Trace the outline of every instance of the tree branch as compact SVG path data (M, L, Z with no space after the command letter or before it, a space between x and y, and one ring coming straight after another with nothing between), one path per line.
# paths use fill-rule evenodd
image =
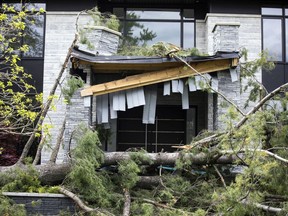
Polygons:
M283 209L281 208L277 208L265 205L259 203L255 203L251 202L246 199L244 199L240 202L246 205L252 205L258 208L268 212L275 213L279 213L283 211Z
M130 214L131 198L130 193L128 189L124 189L124 205L123 212L123 216L129 216Z
M72 42L69 48L64 62L56 79L49 94L47 101L45 105L40 112L39 117L39 119L30 137L25 146L19 159L17 163L22 163L25 157L27 156L30 149L35 139L35 135L39 132L39 126L43 124L45 118L52 103L53 99L53 97L52 97L55 93L61 79L64 73L69 61L72 51L72 50L75 46L78 40L79 35L78 32L78 22L79 16L87 10L78 13L76 19L76 30L73 41Z
M200 76L204 78L206 82L206 85L217 94L219 95L226 101L230 104L243 116L245 116L245 114L235 103L228 99L225 95L218 91L212 88L212 87L209 82L205 76L202 76L204 75L200 73L193 67L180 57L174 54L173 56L175 57L182 62L192 70Z
M92 212L96 212L103 216L107 215L111 215L112 216L113 214L105 210L102 210L98 208L91 208L84 204L82 200L75 194L68 190L63 187L59 187L61 188L59 189L61 193L67 196L73 200L85 213Z
M62 126L58 135L56 144L55 145L51 154L51 156L49 162L50 163L55 163L57 158L58 153L61 145L61 141L63 140L63 135L65 130L66 120L66 115L63 121Z

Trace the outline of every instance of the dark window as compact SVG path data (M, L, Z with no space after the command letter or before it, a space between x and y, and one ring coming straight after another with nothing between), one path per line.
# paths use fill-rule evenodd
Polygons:
M128 45L152 45L158 42L168 42L182 47L186 49L194 47L194 9L160 9L155 8L151 9L145 8L114 8L113 13L117 15L121 22L121 30L125 37L125 43Z
M171 147L174 146L186 143L186 110L184 110L179 106L164 106L158 105L156 111L156 115L155 124L142 124L143 107L138 107L131 109L129 109L124 112L118 112L118 119L117 142L117 151L124 151L130 148L142 148L150 152L159 152L163 150L170 152L175 151L175 149Z
M263 50L267 50L271 61L273 61L277 64L275 69L273 71L269 72L263 70L263 75L262 80L264 85L269 92L273 90L283 84L288 80L288 74L284 71L287 71L288 67L288 8L276 7L275 8L269 7L263 7L261 11L262 15L262 46Z

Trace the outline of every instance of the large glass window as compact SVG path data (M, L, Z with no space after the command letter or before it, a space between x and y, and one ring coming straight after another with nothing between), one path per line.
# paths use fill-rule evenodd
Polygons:
M284 8L272 8L264 7L266 8L262 8L263 26L262 30L263 42L263 49L268 51L270 55L272 60L279 62L288 62L288 51L287 47L288 35L288 30L287 32L288 24L287 20L288 18L288 10Z
M22 39L20 41L21 44L27 44L29 47L29 51L21 54L22 59L23 58L43 58L44 56L44 25L45 19L44 14L38 15L40 14L35 14L39 12L40 8L43 8L45 11L45 4L43 3L22 3L24 4L18 3L4 3L2 4L7 4L14 7L15 10L29 10L28 14L30 14L24 20L26 25L24 30Z
M142 9L134 8L114 8L113 13L117 15L121 22L121 30L125 37L125 41L126 45L139 45L137 46L146 45L152 45L158 42L168 42L184 48L190 48L194 47L194 9L150 9L140 8Z
M262 80L264 85L269 92L282 85L288 81L288 19L288 8L278 7L273 8L269 7L265 7L261 9L262 15L262 32L263 42L262 46L263 50L267 50L270 57L272 61L275 61L277 67L272 71L262 71Z
M3 1L2 5L6 3L6 5L13 6L15 10L27 10L28 16L23 20L25 23L25 28L20 36L17 35L17 41L13 44L9 44L9 46L14 47L18 50L20 45L27 44L30 49L26 52L20 52L18 53L22 61L18 63L23 66L25 70L25 72L32 75L32 79L28 79L28 83L35 86L38 93L43 91L43 78L44 56L44 38L45 18L45 14L39 14L39 10L46 9L46 3L23 3L27 1L23 1L22 3L11 3L9 1ZM13 11L8 12L8 17L13 18ZM10 37L13 37L19 32L14 33L10 32ZM0 49L5 50L4 45ZM1 54L0 57L4 58ZM9 37L7 34L6 37Z
M268 51L269 55L273 61L282 61L283 57L282 40L282 24L281 19L272 19L266 18L268 19L263 19L263 49ZM271 35L271 29L273 29L273 33Z

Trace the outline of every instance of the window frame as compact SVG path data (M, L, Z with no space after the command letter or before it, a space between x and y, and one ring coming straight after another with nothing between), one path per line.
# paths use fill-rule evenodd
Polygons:
M45 36L46 30L46 13L42 13L44 14L40 14L39 16L43 16L43 33L42 38L43 42L42 47L42 54L43 55L34 57L32 56L25 56L23 52L20 53L19 56L21 59L22 60L43 60L44 62L45 50L45 42L46 34ZM45 8L46 10L46 3L39 1L41 2L30 2L28 3L24 2L18 3L20 2L5 2L4 0L0 6L1 8L2 6L2 4L18 4L23 6L29 4L44 4L45 6L44 10ZM21 45L25 44L24 41L25 41L24 36L22 36L20 41ZM36 15L37 12L39 12L39 10L35 10L31 15ZM13 12L9 12L6 14L13 14Z
M184 23L193 23L193 27L194 37L192 43L192 48L196 46L196 30L195 13L194 8L179 7L171 8L167 8L151 7L153 8L145 7L131 7L123 6L117 7L117 6L112 9L113 10L116 8L120 8L124 10L124 17L118 17L120 21L120 22L124 22L123 24L124 28L122 34L123 32L124 38L127 33L127 29L126 26L127 22L138 22L136 21L143 22L151 22L149 23L158 22L163 22L169 23L167 22L179 23L180 25L180 36L179 34L180 40L180 45L182 48L185 44L184 43ZM180 19L140 19L142 18L136 19L128 19L127 16L127 10L128 12L130 8L131 9L137 10L137 9L141 10L141 9L149 11L158 10L164 10L162 11L169 10L179 10L180 15ZM194 11L194 17L185 20L184 17L184 10L186 9L190 9Z
M261 6L261 32L262 50L264 50L264 20L267 19L272 19L281 20L281 42L282 46L281 48L282 52L282 56L281 61L274 61L278 63L284 63L282 64L288 63L288 47L286 47L286 41L288 41L288 31L286 35L286 30L288 27L286 24L286 19L288 23L288 13L286 14L284 12L288 10L288 6L279 6L275 7L271 6L272 7L267 6L263 6L262 8ZM272 8L277 8L281 9L282 13L281 15L265 14L263 14L262 10L265 8L269 8L274 9Z

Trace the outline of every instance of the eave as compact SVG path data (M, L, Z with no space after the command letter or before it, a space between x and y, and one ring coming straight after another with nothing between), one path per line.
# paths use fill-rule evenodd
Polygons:
M136 71L140 74L130 75L125 78L99 84L88 87L81 91L81 96L100 95L149 85L182 78L190 77L198 74L198 73L202 74L225 70L238 65L239 59L238 53L233 52L231 53L219 53L213 56L187 57L185 59L194 70L190 69L182 62L173 58L151 57L108 56L93 56L82 53L78 51L74 51L72 54L72 60L78 64L90 65L96 73L104 73L108 72L116 73L122 70Z

